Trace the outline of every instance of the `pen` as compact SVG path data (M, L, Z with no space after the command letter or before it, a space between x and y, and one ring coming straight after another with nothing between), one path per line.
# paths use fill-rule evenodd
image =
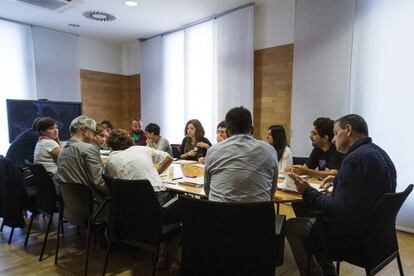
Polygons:
M171 179L173 181L178 180L184 178L182 177L179 177Z

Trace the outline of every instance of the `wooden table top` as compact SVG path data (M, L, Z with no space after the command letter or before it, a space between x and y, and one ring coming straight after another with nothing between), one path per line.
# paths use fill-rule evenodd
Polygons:
M185 163L187 164L174 163L167 169L165 173L161 175L165 186L167 189L183 193L186 193L203 197L207 196L206 195L203 187L198 187L190 186L185 184L179 183L178 184L179 180L173 180L175 179L184 177L183 175L200 177L204 176L204 167L202 164L194 162L195 163ZM277 189L272 201L282 203L300 201L302 200L302 196L296 192L287 190ZM310 178L306 180L312 184L316 185L320 185L321 181L314 178ZM281 178L278 179L278 184L281 184L285 181Z

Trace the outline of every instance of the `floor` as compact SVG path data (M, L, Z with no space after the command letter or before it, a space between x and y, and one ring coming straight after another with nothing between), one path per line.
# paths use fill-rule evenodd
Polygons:
M65 225L65 234L59 252L59 261L58 265L54 266L54 256L56 241L56 236L57 220L55 217L54 223L45 253L44 259L41 263L38 260L43 240L46 223L40 218L35 221L27 248L24 247L25 231L21 229L16 229L14 235L11 245L7 244L10 231L9 227L4 227L3 231L0 235L0 275L83 275L85 255L84 250L84 237L78 235L75 227L69 225ZM118 248L113 253L109 261L109 265L107 271L107 275L141 275L139 276L151 275L151 255L144 251L133 250L125 248ZM414 235L399 232L398 235L400 249L405 275L414 275ZM96 246L92 246L88 274L91 275L101 275L105 252ZM299 275L288 244L286 241L285 248L284 264L277 268L276 275ZM341 267L341 275L365 275L364 270L342 262ZM398 267L396 261L394 261L377 275L398 275ZM291 206L282 204L280 213L285 214L289 217L293 216ZM168 275L168 271L157 271L157 275Z

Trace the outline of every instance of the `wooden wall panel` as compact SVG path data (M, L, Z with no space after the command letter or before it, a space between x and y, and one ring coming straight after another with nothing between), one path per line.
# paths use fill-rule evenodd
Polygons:
M129 129L129 123L131 118L140 117L140 75L127 76L86 70L80 70L81 80L81 96L83 104L83 108L84 114L93 118L98 122L107 119L111 120L117 128Z
M291 101L292 95L292 82L293 60L293 44L289 44L271 48L256 50L254 54L254 117L255 137L259 139L265 139L267 134L267 129L270 125L279 124L284 126L288 136L288 140L290 140Z

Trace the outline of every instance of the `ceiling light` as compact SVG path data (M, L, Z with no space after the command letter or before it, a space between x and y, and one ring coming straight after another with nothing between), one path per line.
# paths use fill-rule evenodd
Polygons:
M125 2L124 0L124 3L126 6L133 7L138 5L139 4L135 1L130 0L126 0Z
M126 6L133 7L138 5L137 1L131 0L128 0L124 1L124 3Z

